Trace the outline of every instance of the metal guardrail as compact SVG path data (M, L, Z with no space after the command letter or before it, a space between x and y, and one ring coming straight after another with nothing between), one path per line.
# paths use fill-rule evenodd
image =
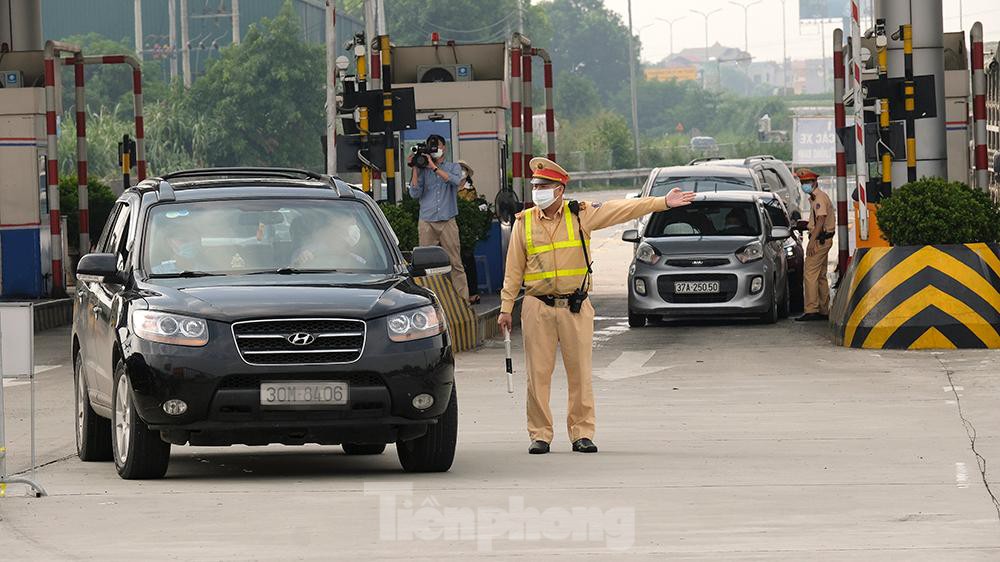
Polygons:
M653 168L637 168L635 169L605 170L606 171L590 171L570 172L570 183L581 181L624 179L629 179L639 177L646 178Z

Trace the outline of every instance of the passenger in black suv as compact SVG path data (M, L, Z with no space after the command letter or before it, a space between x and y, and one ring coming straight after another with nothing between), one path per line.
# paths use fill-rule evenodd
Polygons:
M236 168L183 171L139 183L119 197L94 252L79 260L72 340L75 373L78 456L84 461L113 460L122 478L159 478L166 473L171 445L341 444L347 454L378 454L394 441L405 471L447 471L453 462L457 433L457 403L451 340L435 294L413 283L412 276L448 270L448 256L438 247L416 248L408 265L385 218L372 199L337 179L297 170Z

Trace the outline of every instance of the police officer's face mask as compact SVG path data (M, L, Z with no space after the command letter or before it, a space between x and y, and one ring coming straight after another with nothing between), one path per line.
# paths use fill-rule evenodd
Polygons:
M543 210L549 208L557 199L556 193L558 189L557 187L539 187L532 190L532 199L536 206Z
M815 188L815 183L813 182L803 182L801 186L802 189L804 193L808 194L812 194Z

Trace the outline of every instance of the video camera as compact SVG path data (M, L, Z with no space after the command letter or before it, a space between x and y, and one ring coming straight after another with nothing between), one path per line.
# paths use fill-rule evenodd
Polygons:
M439 143L436 138L432 138L425 142L418 143L411 148L413 156L408 165L411 167L426 168L433 157L433 154L439 149Z

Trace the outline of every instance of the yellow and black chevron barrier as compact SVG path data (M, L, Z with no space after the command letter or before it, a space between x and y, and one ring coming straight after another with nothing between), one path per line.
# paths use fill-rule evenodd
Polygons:
M981 244L938 246L911 246L859 249L836 297L831 314L835 343L848 347L874 349L915 349L1000 348L1000 246Z
M445 275L436 275L424 277L415 277L414 282L433 291L438 298L445 315L452 340L453 350L457 353L475 348L479 344L478 325L478 320L475 312L469 304L458 294L449 276Z

